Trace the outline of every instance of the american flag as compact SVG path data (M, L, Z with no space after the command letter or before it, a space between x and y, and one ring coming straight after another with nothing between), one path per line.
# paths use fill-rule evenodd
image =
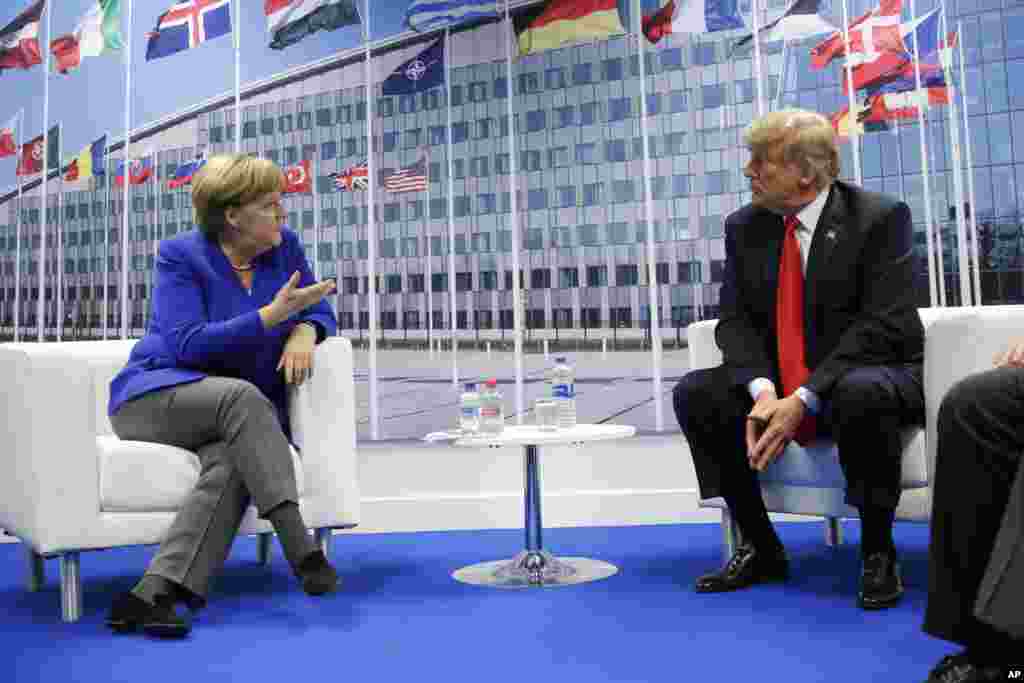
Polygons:
M426 159L422 157L410 166L401 168L384 179L384 187L387 192L396 193L427 191L427 170Z
M333 178L336 190L343 191L368 190L369 185L368 178L368 171L367 162L364 161L359 164L348 168L340 172L330 173L328 177Z

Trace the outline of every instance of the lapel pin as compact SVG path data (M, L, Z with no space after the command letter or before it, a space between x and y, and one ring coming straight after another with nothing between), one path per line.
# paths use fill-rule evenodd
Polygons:
M829 230L826 234L826 238L832 241L835 241L836 237L836 232L833 230Z

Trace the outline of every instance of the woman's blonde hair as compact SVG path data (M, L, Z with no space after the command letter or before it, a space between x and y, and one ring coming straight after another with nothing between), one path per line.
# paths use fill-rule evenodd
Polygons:
M246 155L219 155L210 158L193 180L192 199L196 224L206 237L217 242L222 236L227 224L226 212L229 207L243 205L265 194L282 190L285 185L285 176L281 169L271 161Z
M802 174L813 178L818 189L823 189L840 175L840 159L837 137L829 119L815 112L799 109L788 109L770 113L753 121L744 132L744 140L751 153L765 153L770 148L780 143L782 147L782 163L798 163Z

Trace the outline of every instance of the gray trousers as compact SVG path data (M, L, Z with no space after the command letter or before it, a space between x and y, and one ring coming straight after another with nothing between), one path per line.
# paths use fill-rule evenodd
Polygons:
M283 502L299 502L290 448L272 404L255 385L243 380L221 377L208 377L201 380L156 391L123 404L110 419L114 432L121 439L169 444L197 453L202 469L194 489L190 492L146 571L173 582L189 591L190 606L203 605L213 576L222 567L249 503L253 502L261 517Z

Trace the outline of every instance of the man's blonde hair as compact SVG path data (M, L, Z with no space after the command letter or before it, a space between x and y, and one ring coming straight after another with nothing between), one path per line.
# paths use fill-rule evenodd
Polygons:
M226 212L229 207L243 205L263 195L282 190L285 185L285 176L281 169L271 161L246 155L219 155L210 158L193 179L192 199L196 224L209 239L219 241L226 227Z
M812 177L818 190L826 187L840 175L840 159L837 137L829 119L815 112L801 109L787 109L770 113L751 122L744 133L744 140L751 153L766 154L771 147L781 144L782 163L797 163L803 176Z

